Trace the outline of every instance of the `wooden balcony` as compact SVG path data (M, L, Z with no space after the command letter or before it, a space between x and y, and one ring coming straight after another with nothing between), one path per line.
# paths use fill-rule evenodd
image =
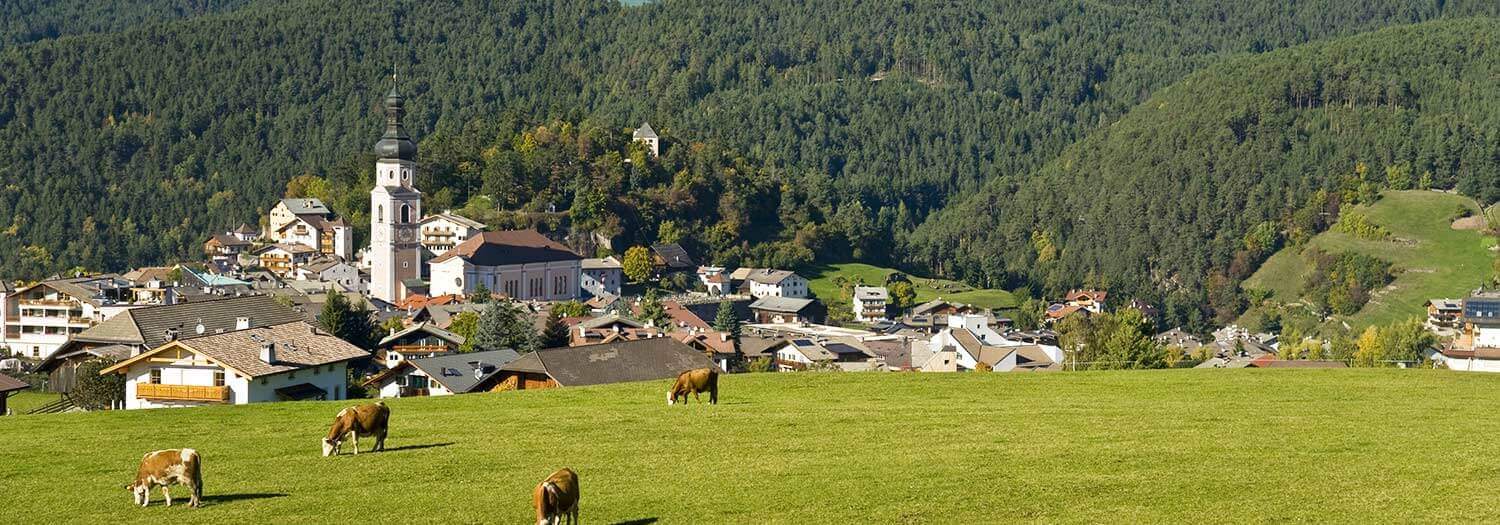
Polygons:
M442 353L449 352L450 348L444 345L432 344L414 344L410 345L393 345L390 350L404 355L413 354Z
M229 401L229 388L221 386L203 386L137 383L136 388L136 396L142 398L165 400L205 402L213 402L220 403Z

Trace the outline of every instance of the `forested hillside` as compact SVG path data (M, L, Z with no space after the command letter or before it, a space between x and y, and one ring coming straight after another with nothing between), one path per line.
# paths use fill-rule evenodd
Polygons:
M961 3L880 1L851 4L781 0L713 3L669 0L628 8L615 1L399 2L374 6L367 2L291 0L253 3L223 12L154 23L101 25L79 15L73 37L53 39L14 29L0 59L0 222L0 275L33 278L76 265L109 270L194 255L208 232L256 219L302 173L357 181L360 158L380 131L379 101L395 65L408 102L410 126L425 150L475 158L490 141L479 139L449 148L441 142L508 117L529 127L562 121L616 133L649 119L674 148L716 147L738 161L682 165L688 177L719 178L701 170L737 164L781 184L760 198L777 203L777 223L755 223L757 235L790 243L823 259L863 257L1009 286L1026 277L1008 243L975 242L949 250L905 235L956 196L973 194L995 177L1017 186L1078 140L1106 128L1160 88L1225 57L1434 18L1500 13L1495 3L1330 0L1271 6L1201 0L1143 1L990 0ZM577 186L521 191L506 189L514 170L463 171L461 163L431 162L417 184L460 207L481 196L519 210L572 209ZM1085 278L1087 265L1068 263L1042 282L1060 286ZM685 226L689 238L706 238L722 218L715 215ZM662 229L644 215L628 241L651 241ZM1136 268L1096 267L1117 284L1140 274ZM1070 199L1068 186L1053 186L1057 199ZM160 11L180 4L144 1Z
M1500 20L1476 19L1409 26L1225 61L1163 90L1117 122L1082 141L1034 174L1001 174L981 194L945 212L911 237L912 264L937 266L978 281L1032 282L1056 289L1082 281L1166 301L1170 316L1181 319L1198 316L1197 305L1208 304L1221 321L1232 319L1242 305L1238 284L1283 243L1301 243L1334 224L1345 205L1371 203L1380 189L1452 188L1490 203L1500 197L1500 94L1493 86L1500 75ZM1369 229L1354 223L1349 231ZM1432 210L1446 217L1452 210Z
M8 0L0 3L0 48L71 35L114 32L144 24L167 21L227 11L249 4L252 0Z

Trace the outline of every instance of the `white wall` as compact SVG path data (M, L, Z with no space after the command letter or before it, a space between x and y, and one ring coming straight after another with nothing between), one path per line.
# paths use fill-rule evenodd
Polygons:
M1482 359L1458 359L1445 357L1443 361L1449 369L1460 371L1487 372L1495 373L1500 371L1500 360Z
M303 383L310 383L323 389L327 394L327 399L346 399L346 363L317 366L317 373L308 369L251 379L239 376L231 371L225 371L225 385L230 391L230 404L238 404L279 401L275 389ZM184 359L172 363L157 363L139 362L128 368L126 374L126 409L164 408L198 406L217 403L184 402L143 399L136 397L136 384L149 382L151 369L162 369L161 384L204 386L213 386L213 372L222 369L215 366L195 365Z
M431 280L430 289L432 295L455 294L471 294L481 282L492 292L503 293L507 291L505 285L506 281L517 282L514 299L525 300L560 301L577 299L580 294L581 265L577 260L491 267L473 265L458 257L440 263L429 264ZM542 279L542 295L531 295L531 281L537 278ZM558 277L566 278L566 283L559 293L554 287L554 279Z
M1500 327L1491 327L1475 326L1475 347L1500 348Z

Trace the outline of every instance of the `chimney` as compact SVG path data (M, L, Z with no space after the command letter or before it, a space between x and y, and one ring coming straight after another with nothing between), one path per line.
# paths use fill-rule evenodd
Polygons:
M236 330L245 330L250 328L250 317L242 316L236 318L236 322L235 327Z
M166 341L173 341L177 339L178 334L178 330L171 328L164 330L164 337Z
M469 363L473 369L475 379L478 380L482 379L484 374L483 369L481 362L477 361L470 361Z
M276 364L276 360L275 343L267 341L262 343L259 356L262 361L268 364Z
M721 342L727 342L729 334L726 331L725 333L721 333L720 336Z
M581 323L578 327L578 336L581 338L587 338L587 331L586 327L584 327Z

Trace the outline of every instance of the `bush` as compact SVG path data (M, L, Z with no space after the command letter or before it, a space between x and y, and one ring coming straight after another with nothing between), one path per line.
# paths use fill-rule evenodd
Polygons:
M773 360L768 357L761 357L749 361L746 367L746 371L752 373L774 372L775 369Z
M99 410L111 408L116 401L124 400L126 379L120 374L111 374L102 376L98 373L114 363L96 358L82 363L76 371L76 384L71 393L71 397L74 404L87 410Z

